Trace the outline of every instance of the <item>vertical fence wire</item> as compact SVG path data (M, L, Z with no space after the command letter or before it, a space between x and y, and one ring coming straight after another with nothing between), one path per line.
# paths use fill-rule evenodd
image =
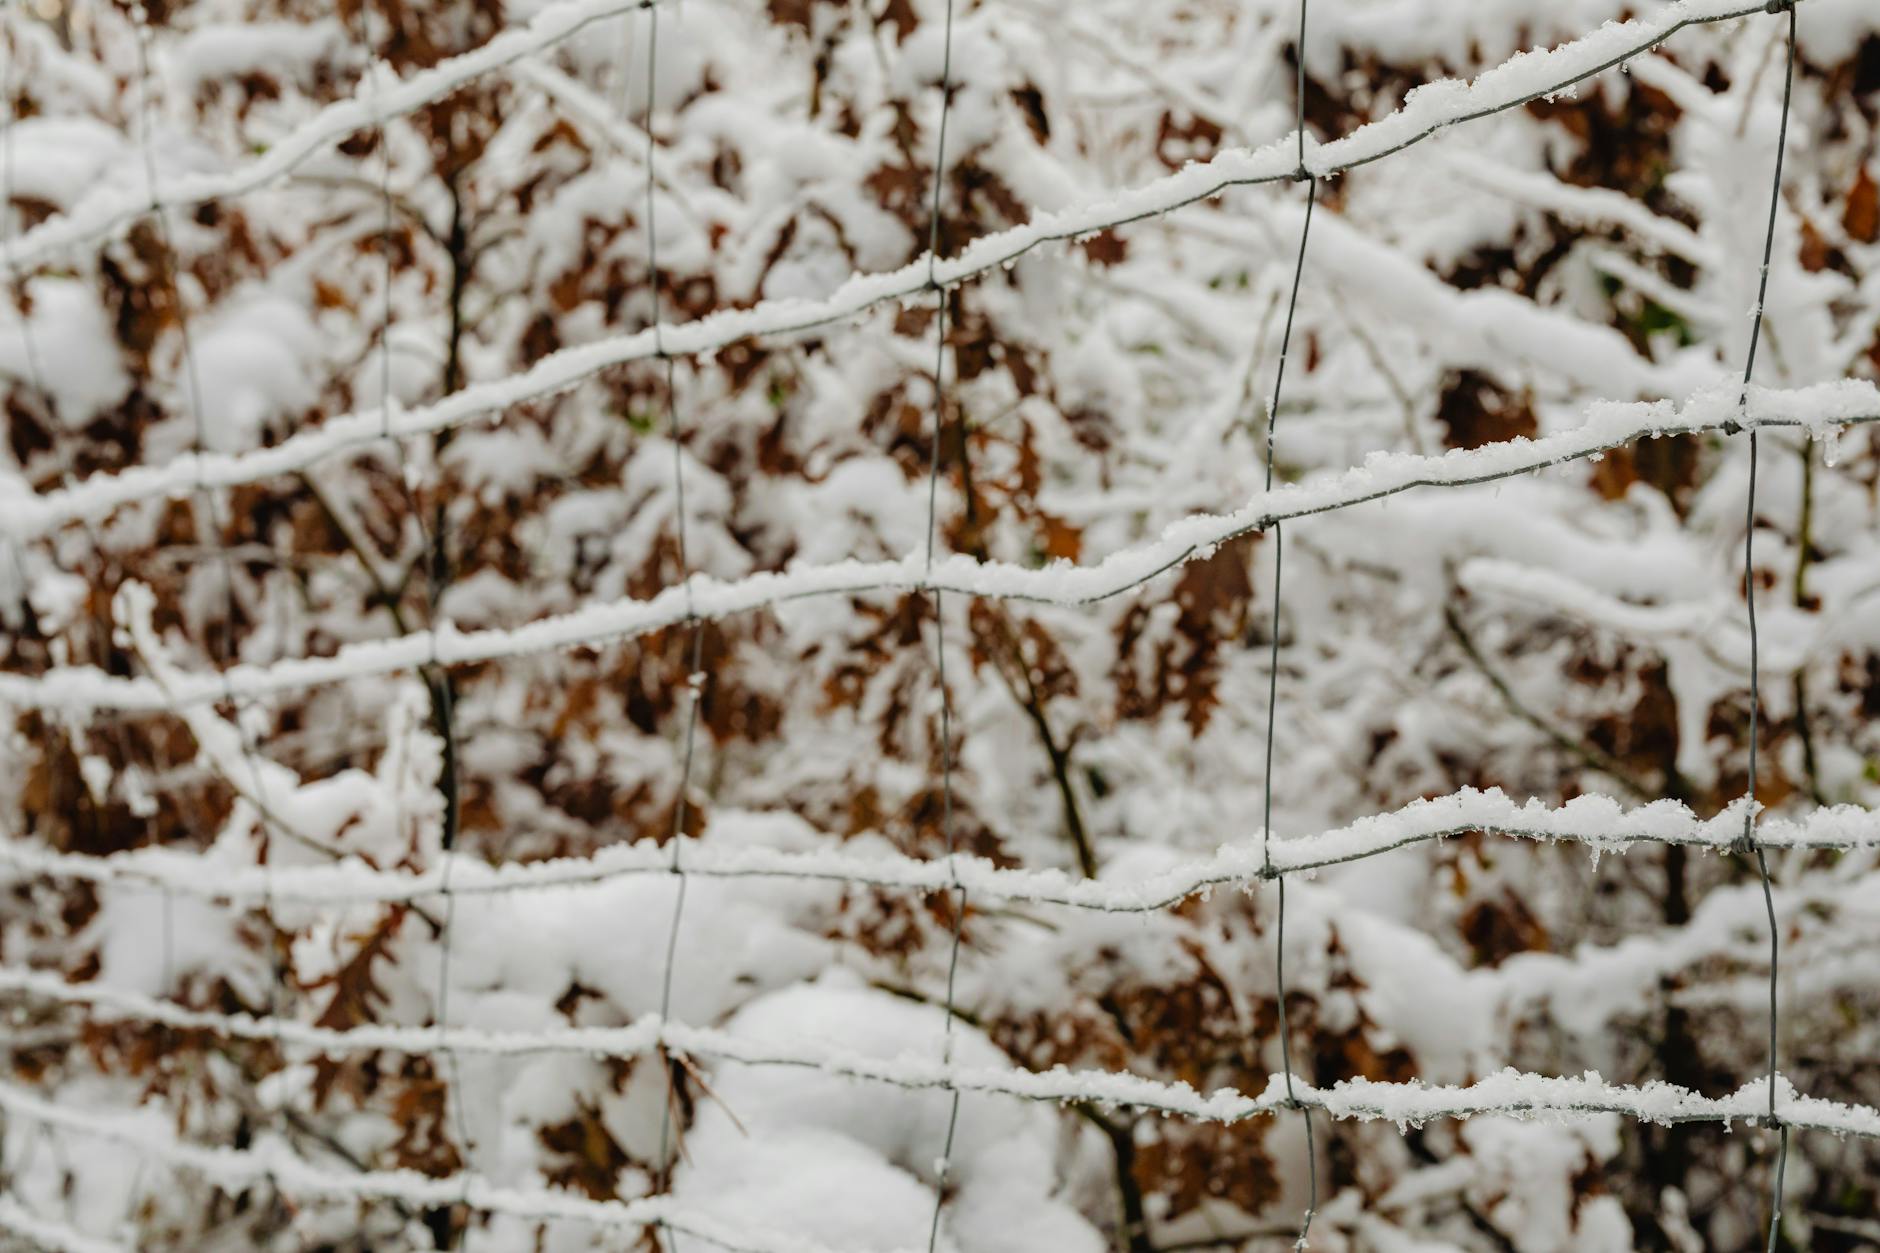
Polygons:
M677 557L686 603L686 622L689 628L686 711L679 754L679 775L669 839L668 874L675 886L662 971L658 1014L662 1031L669 1018L688 884L681 858L696 745L696 734L705 678L702 669L704 621L695 613L689 553L682 433L676 397L676 361L664 346L657 232L656 134L655 117L659 55L659 7L647 4L644 112L646 146L643 214L647 253L647 277L657 358L663 363L668 438L671 442ZM654 1194L670 1191L680 1064L663 1044L658 1051L665 1079ZM664 1230L673 1250L678 1248L677 1233L661 1219L655 1225Z
M379 154L378 192L381 210L378 243L381 261L381 294L377 380L381 438L392 446L402 500L416 527L419 540L416 559L424 570L426 627L433 628L441 594L437 564L443 554L433 552L431 533L412 481L412 470L404 440L391 432L394 403L391 365L394 285L392 163L389 119L380 108L378 78L385 64L371 40L371 4L359 5L359 47L365 59L363 91ZM459 1143L465 1179L458 1206L465 1212L461 1243L468 1249L474 1217L469 1207L471 1139L460 1062L448 1043L450 1018L449 995L456 906L452 883L456 856L456 756L454 703L449 678L439 664L433 635L429 664L422 673L432 703L435 727L445 742L446 759L453 764L440 778L445 808L439 844L443 862L438 893L445 906L439 925L440 954L434 997L438 1049L449 1072L445 1099L452 1104L453 1127ZM382 588L377 572L367 571L396 627L402 620L398 588ZM394 823L403 827L403 774L392 780ZM439 1219L447 1244L454 1229L447 1213ZM370 559L363 547L357 555L362 562Z
M377 75L382 59L370 43L370 5L360 6L361 39L367 55L367 94L381 155L378 188L381 204L380 238L382 287L379 369L380 434L392 442L405 503L416 524L419 542L417 559L424 573L425 624L431 650L422 674L431 699L436 731L442 739L443 767L439 782L444 807L439 842L442 865L438 894L444 905L439 927L440 951L434 997L438 1050L446 1070L446 1096L459 1146L463 1182L457 1205L464 1215L460 1234L450 1214L438 1219L445 1243L469 1249L476 1216L468 1203L474 1175L471 1160L474 1148L468 1113L469 1094L463 1082L461 1060L450 1044L450 995L458 899L454 889L454 871L463 854L458 846L461 778L452 679L438 656L436 627L448 574L447 507L436 508L435 528L425 522L424 504L412 480L411 464L403 440L392 437L391 332L394 324L390 126L377 101ZM397 613L396 604L388 604L388 612Z
M1753 553L1757 503L1758 433L1753 427L1748 433L1749 473L1746 497L1743 578L1750 646L1750 674L1747 787L1743 842L1754 855L1767 915L1770 948L1767 1089L1767 1123L1778 1130L1779 1143L1770 1205L1767 1250L1775 1253L1780 1236L1781 1209L1791 1131L1777 1114L1778 1051L1780 1022L1778 992L1780 936L1766 854L1755 834L1755 805L1760 722L1760 657ZM1771 0L1766 9L1772 14L1787 11L1785 67L1781 111L1762 258L1738 409L1745 409L1762 330L1780 199L1782 174L1791 107L1796 51L1796 16L1794 0Z
M1318 1204L1318 1174L1312 1114L1296 1097L1285 976L1286 881L1283 872L1273 869L1271 845L1277 703L1282 613L1283 527L1276 521L1269 532L1273 550L1272 596L1263 796L1262 877L1277 881L1275 967L1278 1026L1288 1107L1300 1113L1304 1124L1308 1170L1308 1201L1295 1242L1295 1249L1305 1249ZM1308 0L1300 0L1297 40L1296 115L1297 165L1293 180L1307 184L1306 201L1272 396L1269 401L1265 439L1265 487L1270 492L1274 481L1276 428L1316 193L1316 180L1306 168L1305 69Z
M275 1061L285 1065L280 995L286 982L286 968L278 941L273 884L273 840L276 824L263 772L238 699L228 679L228 671L239 660L237 637L238 603L234 559L216 492L201 478L200 467L209 447L202 381L193 347L189 313L181 286L180 261L166 207L161 203L153 143L159 94L152 72L150 20L146 6L137 2L131 12L136 37L139 101L139 146L148 195L179 340L198 468L197 493L222 566L225 620L219 658L214 659L223 676L224 698L249 776L263 879L262 915L269 970L266 1019L272 1024ZM174 981L174 895L166 890L163 896L163 964L166 987ZM283 1140L287 1139L288 1113L284 1103L278 1116ZM267 1175L278 1201L283 1199L271 1171Z
M380 158L377 187L380 203L381 298L377 379L381 437L392 446L404 507L414 521L419 541L416 559L424 574L425 625L431 633L430 657L420 671L432 704L434 727L443 741L446 766L439 780L445 808L439 842L442 865L438 893L444 909L437 926L440 949L437 978L433 992L437 1047L447 1071L445 1095L458 1143L464 1181L458 1204L464 1215L461 1244L468 1249L475 1217L469 1206L472 1142L460 1060L450 1044L450 985L457 899L453 889L459 806L454 698L449 675L437 659L435 628L441 597L445 551L441 509L435 543L415 487L405 441L391 432L394 401L391 364L394 285L392 171L390 120L380 107L378 77L385 63L371 40L371 4L360 4L358 42L365 62L362 90ZM382 588L376 571L367 571L396 626L402 622L397 588ZM454 1225L448 1212L437 1219L444 1244L453 1241ZM394 796L394 815L403 815L401 791ZM362 562L370 559L363 548L357 555ZM402 778L393 779L394 790L402 788Z
M951 70L955 9L954 0L946 0L940 107L928 226L928 272L926 286L936 297L933 434L930 449L924 568L930 575L935 558L937 538L937 497L944 440L946 387L945 383L948 289L938 282L936 269L941 247L941 216L948 125L952 90ZM945 664L944 596L937 587L930 590L935 624L935 666L941 716L942 829L954 902L945 990L942 1050L942 1064L950 1064L953 1050L956 985L968 893L957 874L953 779L952 714ZM962 1097L958 1088L949 1084L950 1100L944 1141L935 1169L935 1195L928 1236L928 1253L936 1249ZM963 430L959 443L961 458L969 455Z

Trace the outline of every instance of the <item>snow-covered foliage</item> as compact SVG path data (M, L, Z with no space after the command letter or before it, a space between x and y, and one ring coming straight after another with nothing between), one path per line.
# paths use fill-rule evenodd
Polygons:
M1778 1135L1743 1125L1768 1107L1769 919L1742 823L1759 814L1780 946L1777 1108L1790 1125L1783 1247L1872 1248L1880 1225L1880 693L1880 5L1804 0L1766 304L1755 308L1782 119L1786 19L1733 0L1314 0L1302 49L1297 0L955 0L949 50L946 0L665 0L626 0L36 1L4 10L0 722L0 1232L46 1248L952 1251L1289 1248L1317 1173L1316 1249L1761 1249ZM1292 135L1301 61L1315 197L1268 491L1265 431L1305 207ZM1271 656L1279 658L1270 837L1262 831ZM926 258L945 76L938 261ZM944 389L936 393L934 277L946 286ZM1295 1097L1278 1077L1283 963ZM1271 598L1276 518L1287 518L1283 602ZM1748 799L1752 673L1760 699L1755 797ZM1755 644L1742 591L1745 539L1754 542ZM939 558L925 557L935 454ZM1758 312L1757 386L1739 388ZM1575 89L1556 86L1658 42Z

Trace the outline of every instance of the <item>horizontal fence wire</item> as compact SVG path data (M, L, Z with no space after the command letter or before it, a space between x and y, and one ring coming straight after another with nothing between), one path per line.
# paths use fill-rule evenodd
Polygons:
M18 707L159 712L293 691L348 679L584 647L814 596L896 591L1085 605L1129 591L1239 535L1418 488L1480 484L1576 460L1655 435L1796 428L1813 435L1880 420L1880 388L1853 381L1794 389L1715 388L1683 402L1601 402L1579 426L1538 438L1428 456L1380 453L1347 472L1265 490L1231 513L1193 516L1093 564L1039 569L959 557L817 565L723 581L692 575L651 599L604 602L508 630L457 631L447 623L397 639L350 645L331 656L124 680L79 666L0 678L0 702ZM349 864L319 867L217 865L198 856L150 851L92 858L0 843L0 863L22 873L136 885L225 901L356 903L580 887L635 874L813 879L1120 912L1156 911L1210 889L1326 867L1472 831L1581 845L1597 854L1643 843L1740 851L1748 829L1759 848L1848 849L1880 845L1880 817L1843 806L1760 823L1748 798L1705 820L1671 800L1627 810L1609 799L1585 796L1556 807L1467 790L1320 833L1267 843L1266 834L1126 884L996 866L962 854L935 862L894 855L716 848L688 839L610 847L588 858L494 867L449 852L438 869L416 874ZM1078 205L981 238L944 260L934 236L926 253L899 271L856 276L822 299L772 301L560 351L519 374L469 386L429 406L347 414L265 450L181 456L166 464L98 474L65 488L0 497L0 532L18 541L131 504L266 480L346 451L462 425L568 389L612 365L654 358L681 356L707 355L752 337L797 334L862 316L875 307L958 286L1040 247L1168 213L1239 185L1329 177L1400 151L1444 128L1550 96L1656 46L1681 28L1764 11L1741 0L1679 0L1649 17L1614 24L1554 49L1520 54L1468 82L1440 81L1415 90L1398 109L1336 141L1311 144L1302 131L1260 150L1234 149L1101 203ZM1507 1070L1463 1085L1350 1081L1320 1090L1285 1068L1262 1093L1213 1092L1120 1072L955 1066L947 1058L875 1057L823 1042L759 1041L650 1014L625 1027L503 1032L449 1026L324 1028L278 1016L213 1013L44 971L0 966L0 992L84 1010L99 1018L205 1032L288 1051L699 1056L728 1064L800 1067L897 1087L1125 1107L1226 1124L1291 1109L1404 1126L1480 1114L1556 1118L1606 1112L1649 1123L1758 1124L1880 1140L1880 1111L1801 1096L1774 1069L1728 1096L1710 1097L1664 1082L1633 1086ZM468 1170L445 1176L318 1167L273 1138L242 1149L193 1145L147 1114L81 1111L0 1082L0 1110L29 1121L119 1143L227 1189L262 1182L296 1195L468 1207L531 1221L575 1220L628 1229L660 1228L751 1253L829 1253L799 1236L728 1225L659 1197L595 1201L548 1189L508 1189ZM344 138L444 98L481 75L554 47L582 28L665 0L563 0L471 52L325 107L257 157L223 172L100 190L0 249L14 272L108 239L145 215L250 193L279 181ZM121 1248L30 1212L0 1197L0 1229L50 1248L84 1251ZM119 616L148 631L150 594L133 585L122 593Z
M660 356L708 355L753 337L794 334L851 320L880 305L919 296L933 283L949 288L1009 264L1043 244L1089 236L1211 198L1232 187L1292 180L1301 164L1292 136L1259 149L1232 148L1131 191L1104 200L1033 217L1026 224L981 236L946 261L928 252L896 271L854 276L822 300L777 299L560 350L521 373L465 387L434 403L394 413L387 423L377 408L338 417L273 446L236 453L177 457L164 464L96 474L66 488L0 497L0 535L29 536L139 500L166 498L204 485L227 488L292 473L342 451L500 416L514 406L561 392L610 367ZM1413 90L1400 108L1338 140L1305 146L1304 165L1314 178L1338 174L1400 151L1441 130L1552 96L1649 50L1686 26L1727 20L1763 10L1742 0L1679 0L1650 17L1609 24L1592 34L1551 49L1524 52L1468 81L1439 80ZM349 129L331 134L330 142L374 125L374 117L397 110L388 90L375 101L347 101ZM9 262L29 257L30 232L2 254ZM44 232L65 219L55 218L35 229ZM407 84L406 98L422 97Z
M240 665L213 673L177 674L166 680L118 677L93 667L60 667L35 676L0 674L0 704L37 708L167 711L177 707L259 697L332 683L423 668L481 663L607 643L681 625L693 618L716 619L818 596L940 591L975 597L1079 607L1126 593L1190 561L1203 559L1223 543L1286 521L1366 504L1413 490L1480 485L1598 455L1644 438L1712 431L1795 428L1816 436L1880 421L1880 385L1848 380L1789 389L1752 389L1740 406L1737 385L1706 389L1684 402L1599 402L1580 425L1550 435L1430 454L1374 453L1359 467L1257 493L1233 513L1191 515L1170 526L1156 539L1129 545L1092 564L1035 567L958 555L936 558L930 569L920 552L898 560L825 562L723 581L699 574L648 599L621 598L509 628L459 630L446 623L393 638L347 644L331 655ZM130 584L120 591L131 617L148 605L146 589Z
M955 1L945 0L945 20L937 136L933 166L928 227L928 286L935 298L935 349L924 554L925 569L932 571L938 540L938 490L945 445L947 333L950 293L936 278L942 242L942 197L946 173L946 141L953 94L952 65L954 47ZM944 595L938 588L930 591L934 628L934 688L939 704L939 768L942 802L940 825L952 895L947 912L950 934L942 1010L942 1065L950 1064L956 1039L956 990L969 892L955 873L957 850L954 780L953 699L947 680ZM961 1108L961 1087L949 1083L950 1105L943 1142L937 1159L927 1248L929 1253L937 1250ZM971 443L963 437L958 442L961 476L970 478Z
M737 1065L805 1069L908 1090L946 1089L1051 1104L1089 1103L1225 1124L1281 1113L1298 1103L1340 1119L1413 1125L1485 1115L1528 1118L1613 1113L1660 1125L1691 1122L1767 1124L1771 1107L1782 1124L1862 1140L1880 1139L1880 1109L1802 1096L1779 1074L1772 1104L1768 1077L1755 1079L1728 1096L1710 1097L1661 1080L1635 1085L1608 1083L1593 1072L1577 1077L1551 1077L1510 1069L1460 1085L1351 1079L1319 1089L1298 1076L1274 1075L1259 1095L1224 1087L1203 1093L1185 1082L1159 1080L1118 1071L1058 1067L1041 1071L956 1064L942 1058L913 1055L882 1057L821 1040L762 1040L645 1015L626 1027L558 1027L531 1032L372 1026L337 1029L291 1022L276 1036L275 1025L263 1017L190 1010L133 993L62 981L36 972L0 971L0 991L86 1009L102 1020L159 1025L326 1057L388 1052L422 1055L446 1047L458 1054L516 1058L552 1053L621 1060L652 1055L696 1057ZM0 1090L0 1108L11 1109L5 1092Z
M1760 1122L1770 1104L1761 1079L1724 1098L1703 1098L1662 1082L1633 1087L1608 1085L1595 1076L1547 1078L1510 1070L1467 1086L1445 1087L1350 1081L1322 1091L1300 1082L1290 1098L1283 1078L1275 1075L1260 1097L1224 1092L1205 1097L1179 1085L1161 1085L1106 1071L1079 1078L1072 1072L1008 1072L908 1059L886 1062L833 1050L807 1050L792 1057L774 1050L750 1049L754 1064L800 1065L913 1088L943 1088L1044 1101L1126 1105L1199 1119L1234 1123L1299 1105L1338 1118L1412 1125L1484 1114L1536 1119L1614 1114L1657 1124ZM750 1253L828 1253L824 1246L786 1233L753 1231L693 1213L662 1198L621 1201L591 1200L552 1190L501 1187L471 1172L432 1177L412 1171L335 1170L312 1165L276 1140L241 1149L195 1145L179 1139L157 1119L133 1114L76 1110L9 1083L0 1083L0 1107L13 1116L134 1148L147 1157L201 1175L220 1188L238 1188L265 1180L289 1193L340 1199L400 1201L419 1205L466 1204L480 1211L534 1221L575 1220L619 1230L659 1226ZM1773 1105L1784 1125L1856 1138L1880 1137L1880 1111L1800 1098L1782 1082Z
M1115 913L1157 912L1219 886L1248 886L1269 872L1311 872L1422 843L1476 834L1585 846L1594 854L1625 852L1635 846L1684 846L1724 853L1740 850L1745 801L1739 800L1710 818L1700 818L1679 802L1664 799L1630 809L1605 796L1583 795L1556 807L1535 799L1518 804L1497 790L1466 789L1324 831L1278 840L1263 850L1264 832L1255 832L1231 846L1125 882L1081 878L1058 870L1003 867L968 853L955 854L958 882L977 897ZM22 874L158 889L204 900L314 904L412 903L443 894L444 868L417 873L376 868L356 859L324 865L263 867L211 861L198 854L151 848L102 856L55 852L0 838L0 864ZM709 840L687 839L682 853L685 876L724 879L799 879L928 892L950 890L955 884L947 863L897 854L714 847ZM645 840L608 846L587 857L495 865L456 854L450 892L459 897L592 887L630 876L671 874L672 847ZM1770 850L1841 851L1880 847L1880 814L1852 805L1813 809L1797 817L1770 819L1758 827L1758 842Z

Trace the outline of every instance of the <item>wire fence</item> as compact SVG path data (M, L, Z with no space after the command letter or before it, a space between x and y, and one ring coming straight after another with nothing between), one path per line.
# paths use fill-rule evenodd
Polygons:
M166 214L266 187L343 140L425 107L494 70L555 47L595 22L644 10L646 267L655 309L645 330L554 353L520 375L464 387L434 404L401 411L384 385L379 407L338 417L268 448L214 455L202 437L199 389L184 322L183 365L197 430L196 451L163 464L103 473L43 494L0 498L0 531L18 545L135 502L195 495L213 521L219 492L383 445L402 459L404 439L493 418L628 361L660 362L672 459L680 581L651 598L606 601L510 630L460 631L435 617L445 577L443 533L423 534L430 625L392 639L347 645L330 656L247 665L188 672L163 662L146 588L126 586L115 609L151 673L130 679L75 665L0 677L0 704L68 713L198 710L371 675L421 673L440 712L446 757L442 857L425 873L383 870L355 861L314 868L248 865L159 850L96 857L56 853L0 838L0 863L17 872L229 902L349 904L443 902L434 1025L323 1028L275 1013L220 1014L21 967L0 966L0 992L79 1009L96 1020L158 1025L323 1057L386 1051L444 1058L465 1163L472 1147L456 1058L558 1052L614 1059L658 1057L666 1080L653 1195L633 1201L587 1200L559 1190L503 1188L467 1166L446 1176L314 1166L274 1139L245 1148L200 1146L133 1112L79 1111L13 1084L0 1084L0 1111L34 1123L120 1144L227 1189L265 1182L282 1195L459 1207L533 1221L574 1220L759 1253L825 1253L788 1231L749 1231L688 1210L669 1195L678 1085L688 1058L807 1069L951 1098L926 1249L937 1248L962 1092L1134 1108L1216 1123L1296 1113L1304 1122L1311 1180L1295 1244L1304 1247L1320 1199L1312 1115L1412 1124L1479 1114L1561 1116L1603 1112L1651 1123L1751 1123L1780 1130L1769 1214L1769 1249L1775 1250L1791 1130L1880 1139L1880 1111L1798 1095L1778 1071L1780 922L1765 849L1848 849L1880 845L1880 816L1844 806L1758 823L1754 799L1759 718L1753 548L1757 432L1787 426L1818 434L1880 420L1880 388L1855 382L1771 391L1751 386L1773 244L1795 57L1795 3L1685 0L1549 50L1521 55L1469 81L1429 84L1385 117L1324 143L1306 133L1304 52L1300 52L1294 134L1261 150L1230 149L1145 186L979 238L951 257L941 255L940 211L952 90L953 2L948 0L926 253L898 271L856 276L819 300L773 300L679 324L661 321L656 182L659 0L564 0L474 50L402 79L373 65L353 96L325 107L262 155L226 171L161 182L143 126L144 187L100 189L0 249L16 289L27 269L102 243L147 217L158 225L175 283ZM1686 26L1764 13L1787 20L1784 101L1755 320L1741 384L1677 403L1600 403L1572 430L1442 455L1378 454L1344 474L1274 486L1279 404L1320 180L1399 152L1437 131L1554 94L1655 47ZM1750 776L1745 798L1709 819L1669 800L1630 809L1595 796L1552 807L1470 790L1320 833L1273 839L1284 523L1415 489L1483 483L1598 454L1645 437L1698 431L1748 435L1751 461L1743 567L1750 633ZM1471 831L1618 851L1637 843L1752 853L1770 928L1768 1065L1764 1077L1728 1095L1509 1071L1460 1086L1351 1081L1320 1090L1293 1073L1284 941L1288 877ZM1170 212L1236 185L1303 182L1305 204L1266 427L1266 488L1232 513L1194 516L1092 564L1038 569L939 554L937 505L948 407L946 346L950 299L962 286L1035 248ZM1230 539L1259 531L1275 551L1262 828L1244 841L1126 884L994 865L956 850L953 713L946 673L946 595L1084 605L1135 590ZM696 731L710 676L701 665L704 623L799 598L894 590L932 600L944 858L714 848L687 833ZM858 317L880 305L931 297L935 303L934 387L925 544L902 561L811 565L724 582L695 573L689 561L677 364L759 337L781 337ZM1112 913L1160 911L1217 885L1253 886L1275 883L1280 1072L1263 1092L1213 1091L1107 1070L1020 1071L954 1064L951 1046L963 922L970 899L1038 902ZM664 841L610 847L583 859L491 866L457 852L451 668L632 638L684 626L689 657L671 833ZM688 880L698 877L815 879L948 897L949 946L940 1057L885 1059L832 1046L765 1041L671 1020ZM630 875L669 875L677 882L661 965L659 1012L622 1027L505 1032L451 1025L448 1003L455 902L465 895L574 889ZM51 1249L118 1248L0 1197L0 1229ZM293 830L268 804L265 768L237 719L237 740L222 749L243 759L265 838ZM389 370L391 259L387 248L380 369ZM392 210L389 150L379 187L388 237ZM219 733L200 717L190 722L208 752ZM0 156L12 201L12 128ZM1310 11L1300 0L1297 47L1305 48Z

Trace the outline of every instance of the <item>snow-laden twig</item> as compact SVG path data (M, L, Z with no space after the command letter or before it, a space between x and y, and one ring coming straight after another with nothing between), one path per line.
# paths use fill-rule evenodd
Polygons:
M0 249L0 264L10 267L34 267L66 249L107 240L154 209L185 209L254 192L288 177L299 166L354 134L376 128L386 119L408 115L446 98L480 76L560 44L593 23L650 7L664 0L560 0L539 11L528 23L507 29L479 47L387 84L361 83L356 94L329 104L267 147L266 152L224 171L189 174L161 182L151 179L128 185L109 183L96 186L69 211L50 217Z
M1797 427L1816 433L1880 420L1880 386L1856 379L1792 389L1754 389L1741 409L1736 385L1705 389L1683 402L1599 402L1590 407L1583 424L1536 439L1517 439L1435 455L1376 451L1357 467L1256 493L1232 513L1192 515L1173 524L1152 540L1130 545L1094 563L1032 567L954 555L927 562L919 551L895 561L820 564L722 582L699 574L646 600L622 598L512 628L460 631L448 624L394 638L346 645L332 655L175 676L167 686L146 678L120 678L91 667L63 667L39 676L0 675L0 703L29 708L168 710L176 705L260 697L339 681L419 669L425 665L478 663L597 644L665 629L693 618L720 618L811 596L936 590L978 597L1080 606L1117 596L1189 561L1207 557L1219 544L1286 520L1342 509L1423 487L1458 487L1487 483L1580 459L1651 436L1701 431ZM146 593L127 584L120 613L137 613Z
M1758 879L1720 887L1706 894L1687 921L1631 933L1604 944L1582 942L1565 951L1517 953L1481 977L1498 1005L1497 1014L1511 1020L1537 1013L1577 1034L1607 1030L1611 1022L1659 1002L1679 972L1701 969L1754 972L1766 992L1767 947L1761 931L1769 910ZM1866 944L1873 930L1871 881L1863 876L1841 882L1826 874L1771 893L1780 918L1788 919L1812 956L1828 953L1839 943ZM1729 985L1729 979L1719 976L1700 985L1709 992ZM1813 959L1799 977L1804 980L1815 967Z
M1534 799L1518 804L1498 790L1467 789L1325 831L1272 843L1273 873L1308 871L1373 856L1413 844L1475 832L1584 845L1596 851L1623 852L1633 844L1693 846L1725 852L1740 840L1745 800L1703 820L1679 802L1664 799L1630 809L1607 797L1586 794L1554 807ZM36 849L12 839L0 841L0 863L22 873L63 877L97 883L136 883L212 900L259 901L271 890L275 900L317 904L412 902L441 894L446 871L441 865L420 873L377 869L355 859L328 865L273 867L217 864L198 854L154 848L98 857ZM1219 885L1251 883L1261 878L1265 863L1257 830L1210 855L1125 881L1080 878L1055 869L1004 868L965 853L956 856L957 880L979 899L1061 905L1105 912L1154 912ZM807 879L921 891L947 890L955 883L946 864L897 854L718 846L708 838L684 843L685 874L698 877ZM462 856L452 872L451 891L459 896L581 887L632 875L670 873L671 849L667 844L645 841L606 848L590 856L497 866ZM1767 847L1839 851L1880 845L1880 814L1854 806L1816 809L1796 819L1768 819L1758 828Z
M1651 638L1707 631L1717 626L1723 610L1722 602L1658 604L1641 605L1619 599L1555 571L1496 558L1476 558L1464 563L1457 572L1458 585L1473 594L1493 594L1528 601L1552 612L1573 612L1582 620L1628 636Z
M1608 188L1575 186L1547 173L1530 172L1495 161L1471 151L1459 150L1443 153L1441 161L1466 183L1557 215L1567 221L1583 225L1620 227L1654 251L1679 258L1699 267L1712 267L1718 262L1714 250L1695 230L1672 218L1655 213L1637 199Z
M857 317L873 307L923 293L931 281L950 287L1014 261L1043 243L1089 236L1209 198L1230 187L1293 179L1302 163L1296 134L1255 150L1234 148L1111 198L1035 215L1023 225L981 237L948 259L925 254L896 271L855 275L821 299L773 299L681 324L666 324L557 351L521 373L463 388L437 402L391 415L389 423L377 407L339 417L266 448L231 454L185 455L164 463L99 474L50 493L0 500L0 533L24 537L79 519L97 518L126 503L177 495L191 489L259 482L382 440L448 429L569 388L607 368L668 353L681 356L709 354L751 337L796 333ZM1399 109L1336 140L1304 146L1303 166L1315 177L1330 176L1391 155L1440 130L1552 95L1650 49L1686 26L1745 16L1764 7L1739 0L1678 0L1647 17L1612 24L1556 48L1520 53L1470 81L1438 80L1413 90ZM514 32L382 92L372 109L359 99L336 103L273 148L268 155L229 174L185 180L170 188L166 203L194 203L261 185L292 167L293 151L312 151L375 123L378 115L416 108L483 71L545 47L550 27L569 32L588 22L641 6L651 0L564 0ZM7 262L21 265L149 210L148 189L138 189L46 222L0 253Z

